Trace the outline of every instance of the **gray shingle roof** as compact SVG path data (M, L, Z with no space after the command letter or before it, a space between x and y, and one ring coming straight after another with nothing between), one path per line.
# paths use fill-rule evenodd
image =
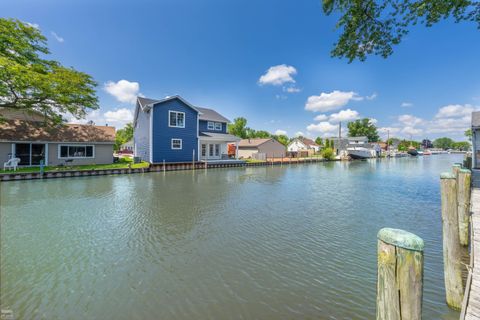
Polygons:
M241 138L235 136L230 134L218 133L204 132L200 132L200 137L206 137L211 138L217 140L232 142L241 140Z
M160 101L161 100L157 100L141 97L137 97L138 101L143 109L145 106L145 105L153 103Z
M472 112L472 127L480 127L480 111L475 111L477 112Z
M206 108L197 107L197 108L201 113L199 117L200 120L206 120L211 121L224 122L229 123L230 121L226 118L224 117L214 110Z

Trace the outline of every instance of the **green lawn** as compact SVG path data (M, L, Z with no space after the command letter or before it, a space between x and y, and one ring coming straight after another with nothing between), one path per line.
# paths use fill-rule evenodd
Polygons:
M119 162L110 164L88 165L83 165L61 166L48 166L44 167L45 172L54 172L76 170L90 170L95 169L95 170L118 169L127 169L130 163L132 169L143 168L148 168L150 163L144 162L133 164L132 158L120 158ZM39 172L41 168L37 167L25 167L23 168L18 168L15 173L26 173ZM12 170L6 170L0 169L0 174L11 174L15 172Z

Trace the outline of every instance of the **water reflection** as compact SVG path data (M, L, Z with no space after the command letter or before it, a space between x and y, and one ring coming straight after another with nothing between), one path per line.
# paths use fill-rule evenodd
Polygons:
M444 302L441 243L441 227L438 174L459 160L452 155L426 158L320 163L315 164L156 173L134 175L4 183L0 191L1 261L0 297L3 304L10 306L18 318L89 319L173 318L177 319L246 318L297 318L372 319L375 313L376 252L376 233L384 226L404 228L421 236L426 242L425 271L424 319L458 319L458 313L449 310Z

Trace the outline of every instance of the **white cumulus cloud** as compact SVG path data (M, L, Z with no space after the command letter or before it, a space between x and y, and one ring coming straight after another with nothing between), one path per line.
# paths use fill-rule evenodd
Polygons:
M268 69L266 73L261 76L258 81L260 85L281 85L285 83L295 83L293 76L297 74L295 67L284 64L273 66Z
M118 101L128 103L134 104L139 93L139 82L131 82L127 80L119 80L118 82L108 81L104 87L105 91L115 97Z
M132 110L125 108L121 108L111 111L107 111L103 113L99 110L94 110L88 113L84 119L76 119L72 116L67 116L67 122L72 123L85 124L92 120L96 125L105 125L107 124L116 128L116 129L120 129L124 127L128 123L133 122L133 114Z
M462 105L458 104L451 104L453 105L448 105L440 108L436 115L435 114L435 118L454 118L467 116L471 116L472 112L477 110L478 109L469 104Z
M317 124L311 124L307 126L307 129L308 131L321 133L323 134L334 133L338 131L338 125L334 125L327 121L323 121Z
M287 131L279 129L275 131L275 135L287 135Z
M398 122L399 120L403 125L412 127L420 124L423 123L423 119L417 117L412 115L406 114L402 115L401 114L398 118Z
M413 105L413 103L409 102L402 102L401 105L401 107L412 107Z
M348 109L344 110L342 110L337 113L334 113L330 115L329 121L335 123L348 121L352 121L358 119L360 116L358 112L354 110Z
M364 99L356 93L352 91L346 92L335 90L329 93L322 92L320 95L315 95L308 97L307 101L305 105L305 110L319 112L325 112L338 109L346 105L350 100L354 100L359 101Z
M324 121L328 120L329 117L325 114L321 114L317 115L314 119L316 121Z
M59 36L56 32L52 31L51 33L54 38L59 42L62 43L64 42L64 38Z

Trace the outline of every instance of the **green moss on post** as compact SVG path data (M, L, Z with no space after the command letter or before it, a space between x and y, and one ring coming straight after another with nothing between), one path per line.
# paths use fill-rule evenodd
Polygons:
M468 246L469 239L470 201L471 172L470 170L466 169L460 169L457 174L457 202L458 206L457 210L459 223L459 237L461 245Z
M462 248L460 242L458 218L457 193L457 188L456 175L452 173L441 173L441 209L442 215L443 237L444 276L445 281L446 301L448 306L456 310L460 310L461 308L464 292L462 280L462 272L461 257Z
M377 311L376 316L377 320L392 319L390 320L411 319L421 319L422 307L423 285L423 257L424 243L421 238L404 230L387 228L382 228L378 234L378 267L377 290Z

